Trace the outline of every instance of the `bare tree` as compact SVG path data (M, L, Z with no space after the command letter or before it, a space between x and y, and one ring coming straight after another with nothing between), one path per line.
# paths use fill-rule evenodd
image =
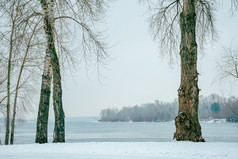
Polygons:
M227 47L223 49L223 54L221 62L217 62L218 79L221 81L222 81L229 78L238 79L238 48L236 49L232 49L231 47Z
M5 145L8 145L9 143L10 125L10 95L11 73L11 65L13 53L14 35L16 27L17 24L16 24L19 17L19 13L16 7L17 6L19 5L19 1L15 0L16 1L12 1L12 3L9 5L12 5L12 6L8 8L10 9L5 11L9 13L7 14L10 15L11 19L10 23L11 29L10 33L9 46L9 54L8 61L7 78L7 97L6 110L7 108L6 115L6 124L5 141ZM1 2L1 6L8 5L7 3Z
M46 52L44 64L44 69L42 77L42 82L40 100L39 108L38 112L37 125L36 137L35 142L38 143L44 143L48 142L48 123L49 105L50 99L51 81L52 77L51 58L51 54L55 51L54 40L54 26L53 22L54 16L54 1L39 1L41 2L41 6L43 10L44 26L45 33L47 42Z
M186 140L198 142L205 141L202 137L201 128L198 118L199 89L198 86L197 57L197 47L198 49L197 40L199 43L200 48L206 39L206 38L215 35L214 22L214 1L202 0L162 0L156 3L152 3L152 1L145 1L148 3L149 9L152 14L150 21L150 28L151 28L154 40L159 42L162 53L169 54L170 59L173 60L174 56L177 56L178 43L180 42L180 52L179 52L181 63L181 82L178 90L179 108L178 115L175 120L176 130L174 137L177 141ZM199 36L195 35L199 32Z
M225 106L229 108L229 110L233 113L231 114L237 118L238 118L238 110L237 112L238 108L238 100L236 99L237 100L232 102L230 101L225 102Z
M42 0L41 3L43 13L45 34L47 43L43 77L42 80L41 95L38 114L36 138L36 143L47 143L47 130L49 107L49 103L52 73L53 71L53 101L55 117L55 125L53 138L53 142L65 142L64 112L62 102L61 73L60 64L63 66L59 59L66 61L70 65L74 61L78 61L71 55L72 45L72 37L74 37L75 32L79 33L76 39L82 42L77 45L83 55L85 61L90 61L96 54L96 61L98 65L102 62L106 56L105 47L103 41L94 29L95 22L100 21L102 14L104 11L104 5L106 4L104 0L94 0L90 1L86 0L75 1L67 0L62 1Z
M27 62L28 54L32 46L33 40L34 35L38 35L36 33L38 28L37 28L39 25L40 20L41 22L41 19L39 20L38 21L33 28L29 28L32 29L28 40L27 43L25 51L25 54L23 58L22 63L20 67L19 73L16 86L15 90L15 94L13 108L13 115L11 125L11 135L10 144L13 144L14 140L14 130L15 126L16 110L17 106L18 92L20 85L20 83L22 76L25 65ZM26 33L25 35L24 33L24 37L27 37Z
M3 79L3 83L6 78L7 82L6 96L4 95L0 102L1 102L1 105L6 105L7 112L5 113L6 117L6 125L5 144L9 144L10 124L10 117L11 113L10 108L10 104L13 102L10 97L15 95L14 100L14 104L12 112L13 116L12 120L11 135L11 144L13 144L14 132L15 119L16 115L17 101L18 98L21 98L22 109L27 111L25 106L30 104L29 101L31 92L28 86L30 81L35 73L31 71L31 76L22 75L23 73L24 65L27 61L29 64L37 63L41 56L33 57L37 51L33 53L30 57L34 59L28 59L26 56L22 58L22 53L28 54L30 48L35 47L30 44L32 43L27 43L27 47L25 42L32 30L32 25L38 20L35 18L38 14L33 11L34 6L31 0L28 1L24 0L14 0L12 1L0 1L0 5L1 17L4 21L2 22L1 31L2 40L1 43L1 48L4 52L1 52L1 60L7 61L7 77ZM18 72L19 64L21 60L25 61L20 65L19 76L17 77L14 75ZM24 94L24 98L22 95L24 89L28 92ZM32 38L29 37L29 41L33 41ZM6 100L6 104L2 103ZM29 104L25 104L28 100ZM28 6L31 2L31 7ZM4 56L8 54L8 57ZM5 66L3 66L3 71ZM17 81L15 85L15 80ZM8 44L9 46L4 45ZM34 64L35 68L36 64ZM0 93L4 93L4 91Z

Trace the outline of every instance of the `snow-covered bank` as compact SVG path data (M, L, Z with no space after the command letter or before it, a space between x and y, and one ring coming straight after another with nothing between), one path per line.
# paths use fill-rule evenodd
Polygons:
M89 143L76 143L54 144L45 144L40 145L36 144L22 145L4 146L0 146L0 158L3 159L63 159L131 159L193 159L236 159L238 155L238 143L203 143L181 142L91 142Z

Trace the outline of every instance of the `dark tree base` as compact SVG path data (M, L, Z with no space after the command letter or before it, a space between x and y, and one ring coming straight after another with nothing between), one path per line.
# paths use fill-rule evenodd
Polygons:
M192 122L192 121L188 119L187 115L183 112L181 112L175 119L176 132L174 134L174 139L176 139L178 141L186 141L201 142L205 142L205 141L202 137L201 131L201 127L198 121L193 123Z

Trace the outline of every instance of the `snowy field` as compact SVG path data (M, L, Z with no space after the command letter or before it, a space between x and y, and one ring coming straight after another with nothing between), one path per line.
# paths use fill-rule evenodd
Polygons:
M43 145L35 144L16 145L10 146L0 146L0 159L238 159L238 143L224 143L216 142L204 143L182 142L86 142L84 143L76 143L54 144L41 144Z

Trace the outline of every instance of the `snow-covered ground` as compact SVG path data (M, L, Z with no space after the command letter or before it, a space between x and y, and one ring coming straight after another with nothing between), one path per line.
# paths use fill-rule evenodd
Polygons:
M75 143L53 144L32 144L22 145L4 146L0 146L0 159L238 159L238 143L223 143L217 142L209 143L177 142L88 142L86 143Z

